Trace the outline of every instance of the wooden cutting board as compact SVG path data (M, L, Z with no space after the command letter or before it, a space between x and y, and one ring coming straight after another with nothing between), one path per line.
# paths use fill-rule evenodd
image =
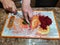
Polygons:
M33 14L35 15L40 13L42 15L50 17L52 20L52 24L50 26L50 30L48 34L46 35L37 34L36 36L37 30L36 28L34 31L23 29L25 30L19 30L20 29L19 26L16 26L18 30L13 30L15 29L13 28L9 29L7 26L7 25L10 26L8 24L11 16L15 16L16 19L18 19L20 18L16 15L9 14L7 20L6 18L6 22L2 31L1 36L4 37L17 38L15 37L20 38L36 38L49 39L60 39L59 36L60 38L59 33L58 26L56 22L55 15L53 11L34 11ZM21 17L22 15L22 11L18 11L20 15ZM13 31L17 32L19 33L13 33ZM17 20L16 22L18 22ZM15 22L15 24L16 24L16 23Z

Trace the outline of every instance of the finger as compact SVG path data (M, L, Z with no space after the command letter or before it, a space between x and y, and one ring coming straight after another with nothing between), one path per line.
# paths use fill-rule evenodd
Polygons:
M17 9L12 9L12 11L15 15L17 13Z
M12 14L11 10L12 12L12 8L7 8L5 9L6 13L7 13L11 12Z
M10 11L11 13L12 9L13 8L9 7L5 9L9 11Z
M17 10L16 6L13 6L12 9L13 12Z
M12 12L15 14L17 11L17 9L14 3L12 3Z
M30 23L28 19L27 13L23 13L24 15L24 17L28 24L29 23Z
M28 11L29 21L33 16L33 11Z

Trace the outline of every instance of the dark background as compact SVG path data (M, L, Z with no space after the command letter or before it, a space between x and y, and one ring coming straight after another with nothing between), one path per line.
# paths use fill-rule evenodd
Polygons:
M36 5L39 3L36 4L37 1L39 2L38 0L36 1L36 0L31 0L31 5L32 7L36 7ZM60 0L53 0L54 1L54 3L57 3L55 4L55 7L60 7ZM14 1L17 7L20 7L22 5L19 3L20 0L14 0ZM52 0L50 0L50 3ZM46 0L43 0L46 1ZM49 1L47 0L47 1Z
M18 2L21 0L14 0L15 3L17 7L20 7L22 5ZM36 3L36 0L31 0L31 6L34 7L35 7ZM55 6L58 7L60 7L60 0L58 0L58 1ZM55 2L56 2L56 1L55 0Z

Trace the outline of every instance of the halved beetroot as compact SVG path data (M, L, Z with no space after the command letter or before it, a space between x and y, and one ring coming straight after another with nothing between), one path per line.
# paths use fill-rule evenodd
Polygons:
M52 25L52 20L47 16L39 15L39 19L41 23L40 27L41 25L41 28L46 29L48 29L46 27L50 25L51 23Z
M36 15L32 17L30 27L33 29L37 27L40 23L39 18L40 17Z
M45 20L48 26L52 23L52 20L47 16L46 15Z

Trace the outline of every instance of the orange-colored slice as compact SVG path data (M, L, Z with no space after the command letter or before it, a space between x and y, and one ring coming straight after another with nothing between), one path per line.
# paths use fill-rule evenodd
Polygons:
M13 16L11 16L8 23L7 27L9 28L13 28L12 27L14 23L15 17Z
M47 28L48 29L44 29L40 27L38 29L38 33L43 34L48 34L50 29L48 25Z
M34 29L35 28L40 24L39 17L35 15L35 16L32 17L31 24L31 28Z

